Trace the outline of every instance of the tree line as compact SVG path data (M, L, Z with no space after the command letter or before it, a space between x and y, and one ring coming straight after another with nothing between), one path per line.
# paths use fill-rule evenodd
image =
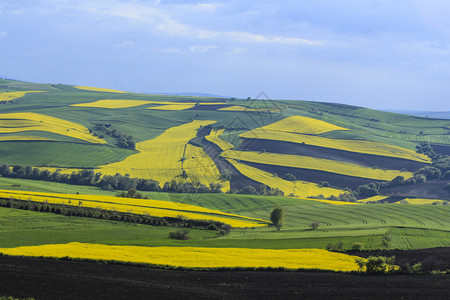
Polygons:
M61 173L59 170L52 172L46 169L42 170L38 168L30 166L18 166L16 165L12 167L6 163L0 163L0 176L14 178L49 181L75 185L95 186L105 190L111 191L118 190L127 191L131 189L142 191L167 192L174 193L223 193L222 189L223 185L219 183L210 183L209 186L199 182L181 182L176 180L172 180L164 183L162 188L157 180L150 179L130 177L129 174L124 175L117 173L114 175L104 175L91 169L86 169L74 171L70 174ZM257 189L251 185L238 189L231 189L228 193L257 195L282 196L285 194L280 190L271 188L265 185L260 185Z

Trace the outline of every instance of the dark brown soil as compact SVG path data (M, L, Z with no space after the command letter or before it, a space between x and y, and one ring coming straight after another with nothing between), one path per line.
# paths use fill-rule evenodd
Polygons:
M380 189L380 194L386 194L399 193L407 196L420 198L421 197L425 198L444 199L450 199L450 192L445 189L445 185L449 181L437 180L429 181L423 183L414 185L400 186Z
M441 145L433 144L431 145L434 151L435 152L439 154L446 155L450 155L450 146L446 145Z
M242 161L240 162L248 165L265 171L273 174L276 173L279 177L283 178L286 173L290 173L296 176L297 179L300 180L317 183L324 181L335 187L343 188L347 187L352 189L356 189L360 185L376 182L378 181L376 180L343 175L321 171L308 169L304 169L281 166L264 164L249 162Z
M130 266L85 262L77 262L14 257L0 257L0 294L23 298L30 297L37 299L231 299L281 299L292 298L315 299L447 299L450 292L450 275L383 275L375 276L348 274L313 272L213 271L196 272L152 269L145 267Z
M403 267L408 263L410 266L417 263L422 262L422 269L425 271L441 270L442 271L450 270L450 247L440 247L438 248L434 248L414 250L391 250L357 251L346 251L347 254L355 255L366 258L370 256L385 256L387 257L396 256L395 263Z
M401 169L403 168L409 171L415 171L427 165L423 163L397 158L393 158L381 156L358 153L334 149L288 142L270 140L256 139L244 139L243 143L238 148L238 150L259 151L265 151L273 153L310 156L312 157L323 158L347 162L359 164L364 166L384 168L387 169Z

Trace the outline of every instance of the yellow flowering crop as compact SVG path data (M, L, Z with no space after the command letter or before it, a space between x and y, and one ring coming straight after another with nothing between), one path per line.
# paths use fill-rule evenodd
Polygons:
M35 93L46 92L44 91L22 91L18 92L6 92L0 93L0 101L10 101L15 99L20 98L24 96L28 93Z
M12 197L19 200L28 200L38 202L44 202L54 204L62 204L76 206L82 205L84 207L105 209L112 211L127 212L137 214L146 214L157 217L176 217L181 215L189 219L213 220L222 222L230 225L233 227L257 227L266 226L270 222L260 219L236 215L192 205L166 201L145 199L137 199L97 195L78 195L50 193L23 191L0 190L0 197L4 198L8 198Z
M189 123L173 127L168 129L162 134L154 139L136 143L136 149L139 153L130 156L120 162L106 165L99 167L98 171L106 175L114 175L117 173L128 174L132 177L147 178L156 180L163 184L172 180L183 181L199 181L208 186L213 182L220 183L225 186L225 190L229 188L229 182L219 180L220 174L217 168L212 161L201 148L189 145L188 142L197 135L197 131L200 127L215 123L217 121L204 121L196 120ZM187 172L188 178L182 178L183 169Z
M291 116L276 122L269 125L258 128L258 130L266 130L287 132L291 133L310 134L314 135L336 130L348 130L348 129L328 123L324 121L319 120L307 117L299 116Z
M240 135L241 137L246 138L262 139L283 141L316 146L360 153L407 159L427 163L431 162L430 158L422 154L419 154L411 150L406 149L382 143L376 142L356 140L347 140L326 138L318 136L306 135L279 131L255 129Z
M291 194L298 197L305 197L322 195L328 197L332 195L337 196L345 191L326 187L320 187L314 183L303 181L288 181L278 177L270 173L264 171L238 162L232 159L227 159L241 174L255 181L259 182L268 186L272 188L277 188L283 191L286 196L291 195Z
M358 202L363 203L378 201L383 200L387 198L388 198L388 196L382 195L377 195L375 196L359 200L358 201Z
M403 200L410 204L426 205L430 205L435 203L439 203L440 204L444 203L444 200L436 199L415 198L405 198ZM400 202L394 202L398 204L402 203L400 201L398 201Z
M147 104L152 103L152 101L132 100L123 100L109 99L105 99L103 100L99 100L94 102L86 103L73 104L69 106L79 107L83 107L104 108L114 109L121 108L126 108L139 106Z
M169 104L171 105L166 105L151 107L150 107L146 109L153 110L165 110L169 111L180 110L184 110L189 109L195 106L195 104Z
M358 271L358 267L354 260L358 257L319 249L284 249L276 250L268 249L222 248L180 247L153 247L131 246L114 246L97 244L79 243L74 243L34 246L29 246L13 248L0 248L0 252L7 255L62 258L67 256L72 258L140 263L156 265L193 268L216 268L227 267L231 268L238 267L254 268L263 267L283 267L289 269L316 269L348 272L353 271Z
M240 106L229 106L231 107L227 107L218 109L220 111L231 111L250 112L271 112L271 113L275 112L279 112L279 110L266 108L251 108Z
M414 173L408 172L404 172L396 170L384 170L367 167L352 163L338 161L330 159L317 158L313 157L295 155L279 154L264 152L264 153L248 151L244 151L228 150L223 153L222 156L233 159L264 164L284 166L295 168L299 168L323 171L333 173L364 178L389 181L398 176L403 176L406 178L412 177Z
M90 134L87 128L79 124L53 117L41 114L26 112L22 113L18 113L0 114L0 133L13 133L29 131L45 131L67 136L93 143L107 143L103 140Z
M210 133L209 135L205 136L205 139L215 144L224 151L230 149L234 147L234 145L220 138L219 136L224 133L225 129L219 129L217 130L213 129Z
M83 86L74 86L75 88L83 90L93 91L102 92L119 93L128 93L126 92L120 91L112 89L102 88L93 87Z

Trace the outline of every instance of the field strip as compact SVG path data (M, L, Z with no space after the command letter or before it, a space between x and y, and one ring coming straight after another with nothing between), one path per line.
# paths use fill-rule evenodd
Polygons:
M201 121L197 120L170 128L154 139L136 143L136 149L139 153L129 156L123 161L102 166L96 169L104 175L114 175L117 173L128 174L132 177L152 179L157 181L162 185L173 180L180 182L188 181L191 182L199 182L207 186L211 183L220 183L224 192L230 189L229 181L220 180L220 173L211 158L204 152L202 148L187 144L191 139L196 137L199 128L215 123L217 121L209 120Z
M291 133L304 134L312 134L314 135L337 130L349 130L349 129L331 124L320 120L302 116L292 116L283 119L274 123L258 128L258 130L265 130L285 132Z
M73 86L76 88L82 90L92 91L101 92L118 93L129 93L127 92L121 91L112 89L102 88L95 87L83 86Z
M168 104L170 105L166 105L156 106L147 108L145 109L152 110L160 110L175 111L184 110L192 108L196 105L194 104Z
M54 141L53 139L41 137L31 136L22 136L9 135L5 136L0 136L0 141Z
M362 203L373 202L380 201L385 199L389 197L387 196L381 195L377 195L375 196L363 199L358 200L358 202Z
M350 140L334 139L317 136L308 135L270 130L255 129L248 132L241 134L240 137L245 138L258 139L273 140L291 142L299 144L305 143L307 145L311 145L324 148L329 148L358 153L382 156L398 158L416 161L424 163L431 163L431 159L422 154L419 154L411 150L377 142L354 140Z
M45 91L21 91L17 92L6 92L0 93L0 101L4 101L8 102L13 100L16 99L20 98L24 96L28 93L36 93L47 92Z
M61 119L41 114L28 112L22 113L14 113L0 114L0 133L14 133L30 131L46 131L82 140L93 143L102 144L106 144L106 141L92 135L87 128L79 124Z
M231 159L271 165L314 170L349 176L379 180L388 181L393 179L398 176L402 176L406 179L414 176L413 172L404 172L396 170L384 170L367 167L352 163L338 161L330 159L318 158L306 156L283 154L279 154L264 152L243 151L231 150L227 150L221 156Z
M194 102L181 102L159 101L144 100L110 99L104 99L91 102L73 104L69 106L78 107L105 108L112 109L128 108L133 107L149 104L162 105L148 108L149 109L157 109L164 110L163 106L173 106L178 105L184 109L193 107L198 103ZM213 105L226 104L221 102L199 102L198 105ZM182 108L173 107L173 109L169 109L169 107L166 110L179 110Z
M231 107L227 107L218 109L220 111L242 112L264 112L273 113L278 112L281 110L266 108L250 108L242 106L229 106Z
M234 145L220 138L220 135L224 133L225 129L221 129L215 130L217 129L212 129L209 135L206 135L205 138L208 141L215 144L216 145L223 151L233 148L234 148Z
M408 204L425 205L431 205L435 203L441 204L445 202L444 200L438 199L434 199L416 198L406 198L401 201L405 200ZM397 202L395 203L400 203L398 202Z
M272 188L277 188L283 191L286 196L292 195L298 197L305 198L309 196L316 196L321 195L328 197L332 195L337 196L345 191L337 189L324 187L320 187L316 184L308 182L302 181L288 181L280 178L269 173L253 167L238 162L232 159L227 159L241 174L255 181L259 182L268 186Z
M309 201L313 201L327 204L336 205L357 205L361 203L354 202L350 202L334 200L319 199L309 198L302 198L296 197L299 199Z
M320 249L284 249L280 250L262 249L230 248L171 247L112 246L97 244L78 243L74 243L8 248L0 248L0 252L7 255L60 258L67 257L78 259L84 259L108 261L113 261L154 265L193 268L234 268L238 267L249 268L276 268L281 267L289 269L315 269L350 272L359 270L355 261L357 257L344 254L331 252Z
M87 195L74 195L66 194L46 193L0 190L0 197L6 199L13 198L24 201L28 200L42 203L61 204L76 206L105 209L107 210L141 214L147 214L157 217L175 217L182 215L190 219L214 220L229 224L234 227L250 227L265 226L270 223L265 220L231 214L219 211L191 205L166 201L142 199L125 198L109 196Z

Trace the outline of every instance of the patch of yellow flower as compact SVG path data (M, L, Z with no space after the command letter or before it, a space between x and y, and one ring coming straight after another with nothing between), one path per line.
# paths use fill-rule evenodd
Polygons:
M101 92L118 93L128 93L126 92L112 89L102 88L95 87L83 86L73 86L76 88L82 90L92 91Z
M99 167L98 171L106 175L124 174L128 174L132 177L145 178L157 180L161 185L172 180L193 182L198 181L208 186L211 183L220 183L223 187L223 191L227 191L230 187L229 182L220 180L220 174L212 159L208 157L202 148L187 144L192 138L196 137L197 132L200 127L210 125L217 121L205 121L195 120L189 123L173 127L168 129L159 136L151 140L136 143L136 149L140 152L130 156L120 162L110 164ZM183 171L186 171L187 178L183 178Z
M345 191L337 189L325 187L321 187L314 183L303 181L290 181L282 179L275 175L236 161L232 159L227 159L241 174L253 180L270 187L280 189L287 196L291 195L304 198L309 197L323 195L324 197L337 196Z
M152 101L134 100L125 100L107 99L103 99L105 100L100 100L93 102L87 103L83 103L73 104L69 106L78 107L82 107L103 108L115 109L122 108L126 108L139 106L147 104L152 103Z
M252 108L241 106L229 106L231 107L227 107L218 109L220 111L225 111L244 112L268 112L273 113L278 112L280 111L276 109L264 108Z
M6 92L0 93L0 101L11 101L15 99L20 98L24 96L28 93L34 93L47 92L45 91L21 91L17 92Z
M369 141L333 139L324 137L301 134L287 132L255 129L240 135L243 138L261 139L283 141L291 142L300 144L304 143L308 145L341 150L352 152L384 156L412 160L427 163L431 163L431 159L422 154L417 153L411 150L406 149L382 143Z
M363 199L358 200L358 202L362 203L373 202L379 201L388 198L388 196L382 195L377 195L375 196Z
M158 101L137 100L117 99L103 99L92 102L73 104L69 106L78 107L82 107L103 108L114 109L127 108L150 104L161 105L157 106L147 108L147 109L160 110L182 110L194 107L198 103L194 102L180 102ZM198 102L199 105L211 105L226 104L221 102Z
M225 129L221 129L215 130L217 129L212 129L210 133L210 134L205 136L205 139L215 144L224 151L229 149L234 148L234 145L220 138L220 134L221 135L224 133Z
M16 113L0 114L0 133L14 133L30 131L45 131L67 136L93 143L103 144L107 142L90 134L87 128L79 124L61 119L41 114L28 112L24 112L22 113Z
M58 258L66 257L83 259L115 261L190 268L219 268L226 267L230 268L241 267L248 268L271 267L283 267L289 269L316 269L348 272L353 271L358 271L358 267L354 260L358 257L319 249L283 249L279 250L263 249L231 248L171 247L114 246L97 244L75 243L34 246L29 246L13 248L0 248L0 252L7 255L41 257L39 256Z
M195 104L168 104L170 105L165 105L150 107L146 109L153 110L162 110L173 111L184 110L189 109L195 106Z
M22 191L4 190L0 190L0 197L4 198L8 198L12 197L18 200L30 201L54 204L61 204L94 208L100 208L106 210L148 215L158 217L172 217L183 216L189 219L214 220L228 224L234 227L256 227L267 226L270 222L260 219L236 215L192 205L174 202L158 200L142 199L127 198L99 195L80 195Z
M342 127L331 124L320 120L307 117L299 116L291 116L276 122L269 125L258 128L258 130L265 130L287 132L291 133L308 134L312 134L314 135L337 130L349 130L346 128Z
M384 170L367 167L352 163L338 161L330 159L318 158L307 156L292 155L263 152L228 150L222 154L223 157L257 163L272 165L284 166L294 168L298 168L322 171L332 173L363 178L388 181L393 179L398 176L402 176L408 178L413 176L413 172L404 172L397 170Z
M417 198L406 198L401 201L395 202L396 204L400 204L404 201L405 201L409 204L426 205L431 205L437 203L437 204L441 204L445 202L444 200L436 199Z

